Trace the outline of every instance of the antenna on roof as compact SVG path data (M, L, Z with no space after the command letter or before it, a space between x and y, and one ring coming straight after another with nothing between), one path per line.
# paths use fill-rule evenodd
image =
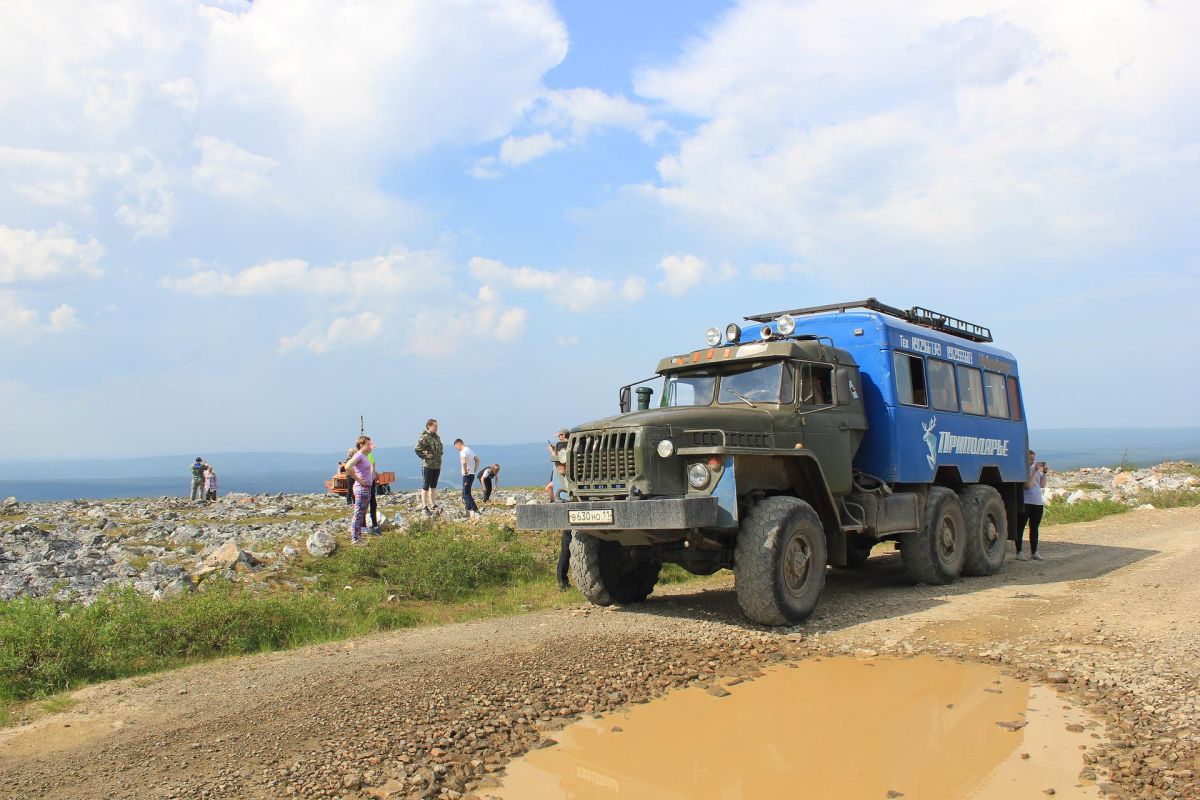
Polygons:
M360 435L365 435L365 430L364 419L363 415L360 415Z

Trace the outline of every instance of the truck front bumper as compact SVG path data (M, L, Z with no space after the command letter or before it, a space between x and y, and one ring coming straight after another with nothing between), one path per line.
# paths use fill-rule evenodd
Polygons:
M556 503L518 505L517 510L517 528L524 530L640 530L650 531L716 527L718 520L718 499L710 495L701 497ZM581 517L594 520L600 517L600 521L581 521ZM611 523L607 518L606 511L611 511Z

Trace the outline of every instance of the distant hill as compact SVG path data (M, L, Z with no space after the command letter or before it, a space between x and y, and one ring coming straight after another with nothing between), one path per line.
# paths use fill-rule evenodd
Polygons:
M73 459L57 461L0 461L0 499L11 495L25 501L88 498L187 495L190 481L189 467L196 455L203 455L218 471L221 493L320 492L345 451L322 453L204 453L120 459ZM1146 465L1171 460L1200 461L1200 427L1161 429L1050 429L1030 431L1031 446L1055 469L1071 469L1083 466ZM545 484L550 471L544 442L473 446L484 463L500 463L502 486L533 486ZM397 473L396 489L420 488L420 463L410 447L381 447L375 451L378 466ZM457 491L456 454L447 442L441 486L444 491Z

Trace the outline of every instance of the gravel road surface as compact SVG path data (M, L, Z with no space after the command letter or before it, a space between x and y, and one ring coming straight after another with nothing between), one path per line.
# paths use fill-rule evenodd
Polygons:
M1018 676L1053 684L1106 722L1106 734L1084 753L1085 771L1111 797L1200 798L1200 576L1200 508L1133 511L1090 523L1043 529L1043 562L1009 562L996 577L966 579L950 587L907 586L896 553L877 551L862 571L833 571L814 619L792 629L768 629L746 623L738 612L729 574L673 588L638 606L609 611L588 606L488 621L389 633L348 642L214 662L159 675L106 683L77 691L73 709L0 731L0 798L463 797L496 782L506 763L573 719L650 699L678 686L753 674L768 664L830 653L925 653L996 663Z

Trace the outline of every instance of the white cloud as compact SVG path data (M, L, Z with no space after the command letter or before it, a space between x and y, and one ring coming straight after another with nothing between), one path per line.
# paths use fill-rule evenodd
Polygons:
M580 344L580 338L576 336L568 336L560 334L555 337L559 347L564 349L576 347Z
M516 166L537 159L550 152L563 149L566 145L546 132L524 137L508 136L501 144L499 157L501 162L508 166Z
M549 90L543 94L532 115L534 123L569 130L574 140L581 141L596 131L609 128L627 130L634 133L645 143L652 143L667 127L665 122L653 118L648 107L619 95L615 95L591 88L574 88L562 90Z
M263 192L268 186L268 173L279 166L279 162L267 157L253 154L228 141L212 136L200 136L194 141L201 154L201 159L192 172L194 180L204 189L212 194L235 197L246 197Z
M570 311L584 311L613 303L620 295L613 280L578 273L565 270L551 271L540 270L526 266L509 267L497 260L474 256L469 263L470 272L474 277L490 286L502 285L526 292L543 292L551 302ZM630 285L627 280L625 290L629 290ZM636 299L627 295L625 299Z
M661 259L659 266L663 274L663 280L657 285L669 294L678 296L703 283L715 283L727 281L737 276L737 270L732 266L724 263L712 269L704 260L694 255L688 254L676 255L672 254Z
M179 293L203 296L217 295L243 297L290 294L368 298L394 297L403 293L421 293L449 286L447 273L451 267L439 251L412 251L397 247L386 254L325 267L315 267L301 259L287 259L267 262L233 273L205 269L183 278L167 277L160 280L160 286Z
M50 311L44 324L39 311L22 305L15 292L0 290L0 338L17 339L30 339L41 333L62 333L80 327L74 308L64 304Z
M85 241L76 240L68 227L62 225L40 232L0 225L0 284L40 281L80 275L93 278L101 275L102 271L97 265L104 254L104 249L95 238Z
M291 336L285 336L280 340L279 349L283 353L302 348L319 355L326 353L336 348L360 347L368 344L377 338L382 329L382 318L373 312L362 312L352 317L339 317L324 325L313 323Z
M0 213L7 197L91 213L92 204L108 210L139 239L168 236L200 192L229 198L271 193L272 208L335 227L344 222L415 214L380 186L379 173L437 149L473 145L506 137L543 90L542 77L567 55L567 31L551 4L542 0L448 0L436 3L381 3L334 0L259 0L255 3L124 0L70 7L71 24L63 26L63 4L20 0L5 5L5 24L0 27L0 74L22 77L0 83L0 112L5 150L41 154L13 170L0 150Z
M621 293L624 299L631 302L639 300L645 295L647 288L647 283L645 279L639 276L633 276L628 278L623 282Z
M865 271L891 269L899 256L959 265L964 259L1014 262L1014 253L1084 257L1173 225L1180 234L1178 214L1161 214L1162 208L1194 207L1200 198L1200 151L1193 136L1200 122L1200 72L1177 68L1191 57L1200 7L1189 3L1121 4L1006 2L908 4L875 0L849 14L834 0L794 3L743 1L687 47L675 64L639 73L635 91L677 113L699 116L700 122L658 165L660 183L650 191L665 207L734 241L771 242L809 263L853 260Z
M648 107L621 96L590 88L574 88L562 90L544 90L531 105L527 114L528 126L540 132L524 136L510 135L501 142L498 157L490 156L477 160L471 170L473 176L479 178L494 178L503 174L498 165L516 167L557 151L580 146L596 132L609 129L627 130L636 134L644 143L651 144L667 126L665 122L653 118Z

